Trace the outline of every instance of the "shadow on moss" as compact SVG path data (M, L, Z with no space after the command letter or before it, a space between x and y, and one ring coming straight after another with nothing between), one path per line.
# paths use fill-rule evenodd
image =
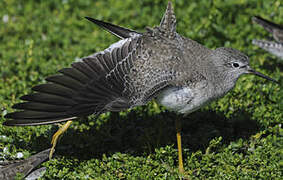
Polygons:
M121 116L117 113L111 113L105 120L97 119L95 122L93 118L84 119L82 122L75 122L64 135L57 146L55 154L61 156L71 156L75 158L82 159L101 158L103 154L112 154L116 152L127 153L135 156L142 155L148 155L155 152L155 148L176 144L175 118L177 118L177 114L168 111L155 115L148 115L148 113L142 113L139 111L130 111L127 115ZM259 130L259 126L256 121L251 120L249 114L243 111L235 114L236 116L230 119L225 118L224 115L218 114L212 111L207 111L203 110L194 113L182 119L182 138L183 148L193 152L200 150L203 151L208 147L209 143L213 138L221 136L224 144L228 144L232 141L242 138L247 139ZM54 126L51 131L38 137L34 137L29 147L33 150L38 150L49 147L49 143L52 135L58 128Z

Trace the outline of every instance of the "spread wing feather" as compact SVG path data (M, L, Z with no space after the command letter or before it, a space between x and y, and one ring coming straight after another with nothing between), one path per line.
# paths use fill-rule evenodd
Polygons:
M13 107L20 110L6 115L10 120L4 122L4 125L8 125L12 126L19 125L36 125L47 124L65 121L92 114L98 114L108 111L119 111L139 105L145 104L159 93L163 89L169 86L169 81L172 80L172 74L168 73L168 69L158 70L166 73L156 73L151 75L147 75L154 72L153 66L143 67L142 63L147 63L156 59L158 55L154 54L146 59L142 59L144 51L151 51L150 47L143 45L143 36L137 36L122 40L103 51L84 58L79 62L73 63L70 68L65 68L58 71L62 74L51 76L46 79L48 83L36 86L32 89L37 92L20 98L26 102L17 104ZM149 72L144 74L135 74L131 70L141 68ZM142 79L144 83L140 83L138 79ZM165 67L170 68L170 66Z
M113 87L117 87L118 83L114 83L111 85L106 82L105 77L116 65L126 57L132 48L128 46L135 46L135 44L131 42L136 40L129 38L124 40L119 41L116 45L105 50L82 59L82 61L73 63L70 68L64 68L59 71L62 74L51 76L45 79L48 83L35 86L32 89L35 93L27 95L21 97L25 102L14 105L13 108L21 110L6 115L10 120L3 123L6 125L30 125L47 124L64 121L82 116L93 114L98 114L104 111L104 106L119 97L122 90L122 85L117 89L113 89ZM117 52L121 53L118 56Z
M95 19L89 17L85 17L85 18L94 23L103 28L109 32L113 34L119 38L124 39L124 38L128 38L139 35L141 34L137 32L130 29L125 28L121 27L118 26L107 22L105 22Z

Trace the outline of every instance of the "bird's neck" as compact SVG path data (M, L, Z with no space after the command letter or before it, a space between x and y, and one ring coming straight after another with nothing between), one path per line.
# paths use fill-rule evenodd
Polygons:
M228 78L228 75L221 71L215 71L209 76L210 78L210 80L209 80L211 88L210 88L212 92L210 93L214 94L214 97L219 98L221 97L231 90L235 85L235 81L226 78Z

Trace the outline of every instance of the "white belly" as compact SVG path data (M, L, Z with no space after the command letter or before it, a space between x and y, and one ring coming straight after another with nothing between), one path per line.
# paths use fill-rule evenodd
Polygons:
M210 99L205 92L205 88L197 88L197 92L196 89L192 89L188 87L170 87L172 88L165 89L157 98L157 102L164 106L170 110L175 111L179 113L186 114L188 114L198 109L210 100Z

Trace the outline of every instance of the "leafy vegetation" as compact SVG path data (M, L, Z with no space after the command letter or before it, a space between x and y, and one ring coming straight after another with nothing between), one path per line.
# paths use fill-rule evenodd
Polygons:
M252 67L280 81L279 85L251 75L246 75L240 78L235 88L223 98L186 117L182 117L183 127L182 133L184 164L186 173L185 177L191 179L281 179L283 166L282 154L283 134L282 128L283 102L282 81L283 67L282 61L251 44L253 38L264 39L268 38L268 33L258 26L251 23L251 16L259 15L283 25L283 5L281 0L228 0L222 1L190 0L192 1L177 0L173 2L178 24L177 29L180 34L195 40L210 48L225 46L239 49L250 57ZM104 49L118 39L83 18L89 16L143 32L145 27L158 25L168 2L160 0L125 1L107 0L93 1L89 0L35 1L2 0L0 6L0 122L5 121L4 115L12 110L12 105L20 101L18 97L31 92L31 87L44 82L44 78L55 73L60 69L68 66L77 59ZM74 123L58 144L55 158L43 164L47 169L43 179L177 179L183 176L178 173L178 168L174 120L178 116L158 106L154 101L147 106L119 113L106 113L98 118L90 117ZM17 152L23 152L25 158L50 146L51 135L57 130L58 126L15 127L11 128L0 125L0 160L15 158Z

